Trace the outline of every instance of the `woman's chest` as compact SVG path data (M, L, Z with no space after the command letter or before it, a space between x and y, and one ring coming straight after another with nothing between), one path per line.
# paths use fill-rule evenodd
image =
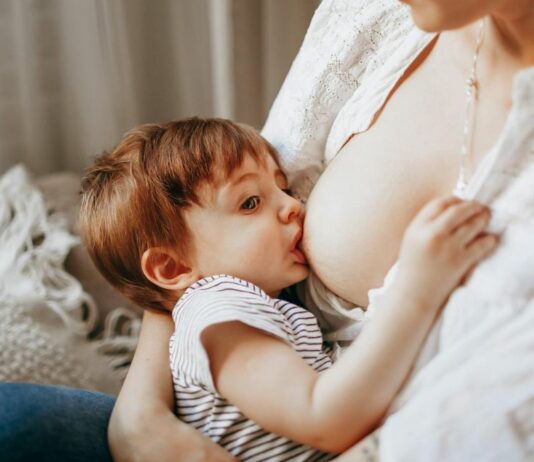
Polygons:
M361 306L367 305L367 290L382 285L383 278L396 259L404 230L420 208L431 199L452 193L456 183L460 164L459 153L461 138L442 130L431 132L428 119L407 120L407 116L397 116L395 124L382 118L373 130L354 136L330 164L317 183L308 201L304 246L313 268L320 278L333 292Z
M314 269L330 289L347 299L362 305L367 303L367 290L381 284L386 272L395 261L404 229L420 208L428 201L436 197L453 193L461 164L460 153L463 142L466 101L465 77L457 66L443 65L444 59L433 59L431 55L403 82L393 92L369 129L352 137L339 152L319 180L308 202L305 245ZM502 128L507 110L498 99L496 103L490 99L480 103L473 135L473 147L472 166L476 165L495 141Z

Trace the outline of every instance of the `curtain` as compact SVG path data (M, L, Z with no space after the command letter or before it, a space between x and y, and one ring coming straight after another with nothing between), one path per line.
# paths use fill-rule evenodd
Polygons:
M125 130L139 123L170 120L193 115L229 117L260 127L299 46L319 0L0 0L0 174L15 163L24 162L36 175L61 170L81 172L94 156L114 145Z

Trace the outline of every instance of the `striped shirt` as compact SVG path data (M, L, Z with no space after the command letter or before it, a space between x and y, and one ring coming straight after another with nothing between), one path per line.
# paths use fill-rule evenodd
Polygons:
M229 321L238 321L279 338L292 347L306 363L319 372L332 366L332 348L323 345L323 339L315 318L310 312L294 304L270 297L260 288L246 281L230 276L220 275L202 279L189 287L178 301L173 311L175 331L170 340L170 362L175 393L176 413L180 419L200 431L240 460L249 462L272 461L330 461L334 456L266 431L253 421L245 417L238 408L229 402L215 390L209 366L209 360L200 339L202 333L208 326Z

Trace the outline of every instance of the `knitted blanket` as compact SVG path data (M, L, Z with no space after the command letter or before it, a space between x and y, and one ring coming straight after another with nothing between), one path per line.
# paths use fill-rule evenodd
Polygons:
M25 381L37 383L52 383L91 389L113 394L118 392L135 347L139 323L137 317L127 310L120 308L107 315L104 332L99 332L99 311L93 297L85 291L79 281L65 270L64 263L69 252L79 244L79 240L69 229L68 216L57 208L58 201L47 201L32 181L24 167L19 164L0 177L0 381Z

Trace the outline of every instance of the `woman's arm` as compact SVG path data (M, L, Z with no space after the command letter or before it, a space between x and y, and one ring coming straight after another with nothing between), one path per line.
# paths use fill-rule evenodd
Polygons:
M227 462L235 460L231 456L200 433L179 420L173 413L173 392L171 376L168 361L168 343L173 330L173 323L170 315L146 310L144 315L139 342L133 361L112 413L108 429L109 444L115 462L148 461L186 461Z

